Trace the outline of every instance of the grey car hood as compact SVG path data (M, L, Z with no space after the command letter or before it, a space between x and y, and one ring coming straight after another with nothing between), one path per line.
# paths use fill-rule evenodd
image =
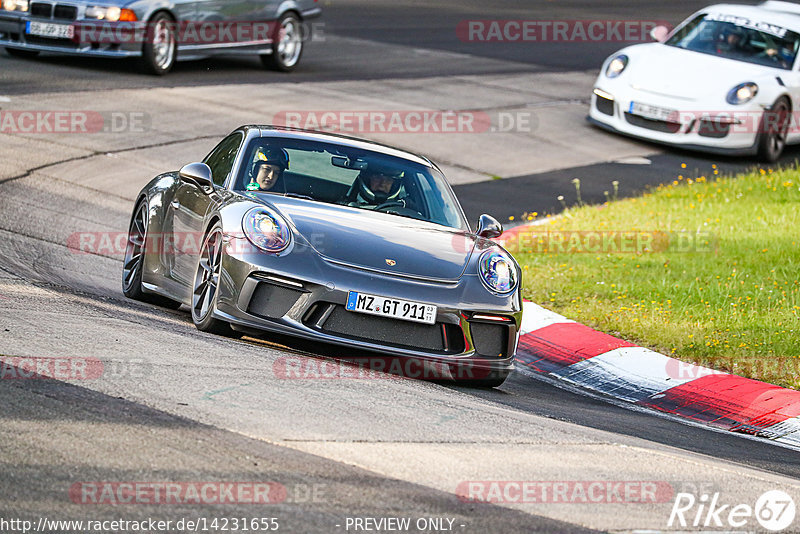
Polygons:
M277 208L320 255L331 260L356 267L440 280L457 280L463 274L475 244L475 237L463 231L431 223L368 210L272 195L259 195L268 203Z

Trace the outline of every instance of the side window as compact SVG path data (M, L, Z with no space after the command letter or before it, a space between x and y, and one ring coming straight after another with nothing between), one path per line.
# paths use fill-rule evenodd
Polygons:
M232 168L237 154L242 141L243 135L237 132L231 135L218 144L216 148L208 155L204 161L211 169L214 183L219 186L223 186Z

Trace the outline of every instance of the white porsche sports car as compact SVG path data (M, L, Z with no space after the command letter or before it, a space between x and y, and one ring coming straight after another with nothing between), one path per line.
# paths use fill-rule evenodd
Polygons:
M800 4L771 0L756 6L724 4L711 6L696 12L671 32L664 26L655 27L651 35L656 42L627 47L609 57L604 63L595 85L591 101L589 120L597 126L634 137L708 152L758 156L762 161L773 162L778 158L786 145L800 142L800 130L794 120L794 111L800 107Z

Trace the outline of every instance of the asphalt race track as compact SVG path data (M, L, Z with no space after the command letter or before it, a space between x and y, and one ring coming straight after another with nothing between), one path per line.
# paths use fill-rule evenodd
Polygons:
M289 361L333 365L331 358L353 356L346 351L276 337L233 340L197 332L186 310L171 311L125 299L120 290L121 253L113 243L82 254L66 246L83 234L118 236L126 231L136 192L154 175L202 158L223 135L242 123L263 122L286 110L481 110L494 121L504 112L532 118L531 128L446 135L374 132L358 134L421 152L443 165L472 221L484 211L504 220L527 211L557 212L559 194L574 203L573 177L582 179L584 200L601 201L612 180L619 180L621 194L634 194L683 173L737 172L755 164L747 159L706 157L612 136L585 124L589 92L600 62L622 44L546 43L539 45L460 42L455 33L458 22L470 19L614 20L644 18L675 23L705 3L694 1L453 2L332 0L325 7L325 39L310 43L299 71L286 75L261 70L256 60L207 60L182 63L165 79L139 75L130 64L51 56L25 61L0 54L0 110L93 110L106 117L141 117L142 123L90 134L0 133L0 357L62 357L101 362L103 373L85 380L0 380L0 532L13 532L1 520L192 520L276 518L283 532L395 532L357 527L356 519L399 517L423 522L419 532L506 532L677 531L668 524L676 492L719 496L719 503L753 505L765 491L779 489L800 498L800 456L796 451L620 407L516 372L500 389L484 390L384 376L365 379L286 378L276 371ZM645 481L671 489L655 502L497 502L490 504L461 501L455 494L468 481L604 482ZM269 504L94 503L90 485L104 483L273 483L283 489ZM795 161L800 149L786 153L783 163ZM744 530L761 528L753 518Z

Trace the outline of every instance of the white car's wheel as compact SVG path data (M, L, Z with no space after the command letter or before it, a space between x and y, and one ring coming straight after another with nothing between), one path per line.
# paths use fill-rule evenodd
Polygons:
M759 131L758 148L758 156L761 161L769 163L773 163L778 160L784 149L791 116L789 105L785 98L781 98L768 110L764 113Z

